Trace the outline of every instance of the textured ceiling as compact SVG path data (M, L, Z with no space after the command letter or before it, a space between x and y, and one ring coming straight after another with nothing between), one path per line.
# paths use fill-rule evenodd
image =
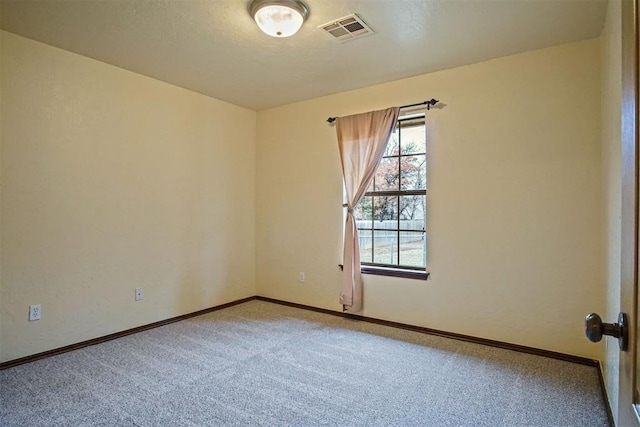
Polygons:
M310 17L297 34L287 39L271 38L260 31L247 12L247 0L0 0L2 29L186 88L238 105L257 110L525 51L599 36L604 22L607 0L305 0L310 9ZM372 35L342 43L316 27L351 13L357 13L376 32Z

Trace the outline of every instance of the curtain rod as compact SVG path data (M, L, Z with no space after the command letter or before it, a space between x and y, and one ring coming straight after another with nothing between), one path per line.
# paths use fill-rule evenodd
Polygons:
M422 105L426 105L429 111L430 107L435 105L440 101L432 98L431 100L426 101L418 103L411 104L405 105L398 107L401 109L413 107ZM327 120L328 123L333 123L336 119L336 117L329 117Z

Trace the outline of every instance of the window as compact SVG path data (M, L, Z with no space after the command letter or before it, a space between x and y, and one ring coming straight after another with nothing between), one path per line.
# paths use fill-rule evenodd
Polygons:
M426 131L424 114L399 117L397 128L390 138L384 156L379 165L372 183L354 211L359 237L362 272L367 273L426 279L426 255L427 239L425 226L426 212Z

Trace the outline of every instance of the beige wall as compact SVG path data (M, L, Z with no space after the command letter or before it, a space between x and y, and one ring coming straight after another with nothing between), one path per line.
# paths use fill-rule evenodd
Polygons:
M428 261L431 278L427 281L365 276L365 315L587 357L601 358L602 349L585 340L583 322L586 312L605 309L602 281L602 243L600 113L600 41L590 40L484 62L258 112L257 138L256 239L258 294L339 311L342 216L342 187L335 131L325 121L328 116L342 115L437 98L446 105L428 113L429 162L428 179ZM306 284L297 283L298 271L306 272Z
M327 117L410 103L436 96L445 106L428 113L429 154L429 281L365 276L365 315L600 359L604 348L585 341L582 322L587 311L607 311L601 279L612 281L613 243L601 225L615 226L614 210L601 208L604 191L608 208L617 202L607 189L615 187L615 152L599 143L611 131L599 122L611 120L600 108L600 89L610 80L600 70L601 40L592 40L503 58L266 110L256 113L2 31L2 138L0 227L2 259L0 362L256 294L287 300L338 311L343 214L341 176L334 129L325 123ZM43 304L43 320L27 322L28 304ZM145 300L134 303L133 288L144 286ZM306 284L297 283L299 271L306 272ZM604 255L611 261L601 269Z
M620 305L621 197L621 75L622 50L621 45L621 4L619 0L609 0L607 15L601 38L602 58L602 160L603 215L604 223L603 229L604 267L603 282L606 286L606 296L607 306L603 317L606 322L616 321ZM605 347L603 366L607 391L613 414L617 418L618 390L618 376L619 350L616 340L606 339L599 345Z
M2 181L1 238L2 264L0 361L9 360L194 311L255 294L254 220L255 216L255 112L232 105L2 31L2 152L1 177ZM42 320L28 323L28 305L42 303ZM144 287L144 301L134 302L134 287Z

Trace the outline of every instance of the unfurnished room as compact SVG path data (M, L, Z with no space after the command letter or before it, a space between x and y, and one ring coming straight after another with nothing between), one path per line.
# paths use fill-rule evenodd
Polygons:
M0 425L5 426L640 426L640 359L638 329L638 114L639 0L0 0Z

